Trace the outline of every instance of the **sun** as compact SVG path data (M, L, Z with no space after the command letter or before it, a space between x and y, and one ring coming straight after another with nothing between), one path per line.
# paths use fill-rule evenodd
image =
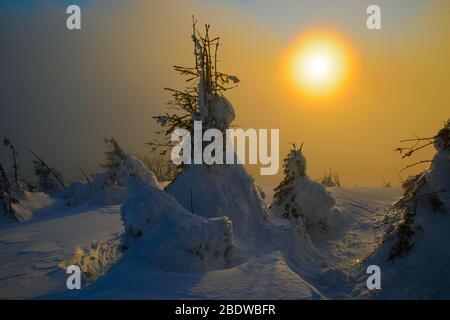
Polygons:
M291 46L288 51L287 58L287 68L291 81L295 88L304 94L315 97L326 97L336 93L348 83L354 70L354 57L353 51L347 42L341 36L329 31L318 31L316 30L300 36Z

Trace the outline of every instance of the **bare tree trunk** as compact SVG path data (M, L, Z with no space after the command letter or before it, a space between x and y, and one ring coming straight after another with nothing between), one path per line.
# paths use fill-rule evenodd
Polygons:
M88 184L91 184L91 181L89 177L84 171L81 167L78 167L81 173L86 180Z

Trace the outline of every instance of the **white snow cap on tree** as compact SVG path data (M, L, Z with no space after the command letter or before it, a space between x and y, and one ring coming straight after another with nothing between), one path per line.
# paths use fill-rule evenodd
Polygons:
M234 109L232 105L225 97L216 95L211 98L209 103L212 109L212 115L214 123L213 127L214 127L220 130L224 130L228 129L235 118L235 114Z

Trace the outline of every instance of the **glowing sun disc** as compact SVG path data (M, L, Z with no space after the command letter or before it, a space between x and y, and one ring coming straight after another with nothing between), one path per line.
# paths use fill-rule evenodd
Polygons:
M315 30L302 35L292 44L288 51L287 58L287 68L291 79L296 88L305 94L318 97L323 97L334 93L344 86L348 81L353 70L353 51L346 41L342 37L328 31Z

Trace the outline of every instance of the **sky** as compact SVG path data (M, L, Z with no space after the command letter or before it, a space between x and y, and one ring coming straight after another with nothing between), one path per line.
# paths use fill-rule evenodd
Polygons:
M380 186L383 180L396 184L422 167L398 172L409 163L432 158L433 148L419 152L414 159L404 160L394 151L400 140L414 136L432 136L450 116L450 59L450 2L443 0L422 1L418 0L378 1L355 0L329 1L208 0L130 1L109 0L75 1L0 1L0 135L6 135L15 143L20 152L20 165L27 174L31 174L31 158L25 149L30 148L61 170L68 180L79 179L78 166L91 173L98 171L104 155L103 139L113 135L127 151L142 155L151 151L144 143L153 138L157 127L152 117L165 111L165 103L170 98L164 87L183 88L184 82L172 69L172 65L192 65L191 15L195 15L200 24L210 23L213 34L221 36L220 61L221 71L237 75L242 81L239 87L227 93L227 97L233 104L237 115L234 124L244 128L280 128L281 156L287 153L292 142L303 143L310 177L318 178L330 168L338 173L345 186ZM320 103L315 103L293 92L283 66L283 57L293 42L306 31L324 26L342 35L352 48L356 66L355 77L343 94ZM65 27L65 8L69 4L80 4L82 12L82 31L68 31ZM382 30L370 31L366 28L366 7L375 2L382 9ZM6 148L1 148L0 162L10 164ZM281 178L257 176L257 180ZM250 167L249 171L256 175L258 169Z

